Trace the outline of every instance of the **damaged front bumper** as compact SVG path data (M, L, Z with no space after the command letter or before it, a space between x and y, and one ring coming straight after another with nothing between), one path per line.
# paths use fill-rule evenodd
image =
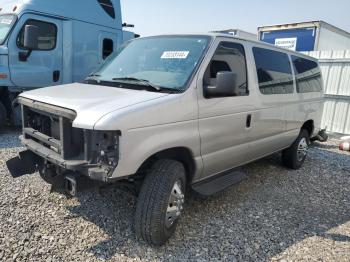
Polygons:
M22 136L20 136L21 143L28 149L20 153L19 157L17 157L14 163L15 159L12 158L13 164L8 164L8 168L10 172L14 177L18 177L27 174L31 174L38 171L39 167L43 165L48 164L57 166L61 171L62 169L62 174L67 173L75 173L78 175L83 175L87 177L92 180L103 182L113 182L109 174L111 173L110 168L104 167L98 164L91 164L87 161L83 160L66 160L62 158L59 154L53 151L30 139L26 139Z
M18 101L22 109L23 133L20 139L24 146L37 157L31 157L31 154L22 154L22 158L26 158L26 165L32 162L32 166L27 169L32 170L34 166L46 165L55 166L58 174L75 173L87 177L92 180L104 182L112 182L112 174L118 163L119 157L119 137L120 135L118 131L98 131L81 129L73 127L73 122L76 116L75 112L68 109L58 107L19 97ZM29 162L29 158L36 159Z
M87 168L89 167L89 165L87 161L83 160L66 160L62 158L59 154L53 151L48 148L43 146L39 143L38 143L33 140L29 139L25 139L24 136L20 136L20 140L23 145L30 151L39 156L44 160L46 160L53 164L54 164L64 169L74 171L82 171Z

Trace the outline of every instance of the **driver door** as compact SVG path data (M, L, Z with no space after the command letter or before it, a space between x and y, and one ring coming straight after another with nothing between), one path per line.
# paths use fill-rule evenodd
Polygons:
M222 41L217 43L215 51L210 61L200 74L198 82L199 126L201 141L201 151L204 167L202 178L206 178L233 168L245 162L247 154L249 150L249 135L254 107L254 103L252 96L249 92L249 85L247 69L246 52L244 43L238 40L232 41ZM239 95L215 98L206 97L205 90L207 86L215 86L217 72L227 71L234 72L237 76L237 83L239 87Z
M62 39L62 21L57 19L30 14L26 14L21 17L11 35L9 42L9 61L11 73L11 80L18 88L35 88L62 84L62 62L63 58ZM19 57L19 53L28 51L23 48L24 32L24 27L27 25L36 25L39 29L39 41L37 50L33 50L27 61L20 61Z

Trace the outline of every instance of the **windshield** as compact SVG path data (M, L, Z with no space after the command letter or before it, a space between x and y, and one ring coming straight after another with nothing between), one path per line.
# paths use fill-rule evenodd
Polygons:
M130 42L125 46L121 48L107 60L101 68L93 75L103 81L121 81L134 82L139 84L146 83L150 84L156 87L160 87L177 90L184 90L192 74L200 62L206 48L207 48L210 38L205 36L163 36L161 37L153 37L134 40Z
M10 30L11 30L12 26L16 20L16 16L14 15L1 15L0 18L0 45L2 45L5 41L7 37Z

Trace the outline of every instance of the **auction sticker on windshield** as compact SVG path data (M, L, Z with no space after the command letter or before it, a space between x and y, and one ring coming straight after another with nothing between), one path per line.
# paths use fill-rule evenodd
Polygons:
M166 51L162 54L161 59L186 59L188 56L190 52L188 51Z

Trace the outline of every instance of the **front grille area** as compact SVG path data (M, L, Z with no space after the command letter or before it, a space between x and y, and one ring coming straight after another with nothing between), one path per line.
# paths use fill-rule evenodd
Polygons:
M23 137L34 141L51 150L62 157L61 158L65 160L80 159L84 159L84 131L81 129L73 128L72 123L75 117L75 113L69 110L53 107L49 105L42 104L28 100L21 99L23 128Z

